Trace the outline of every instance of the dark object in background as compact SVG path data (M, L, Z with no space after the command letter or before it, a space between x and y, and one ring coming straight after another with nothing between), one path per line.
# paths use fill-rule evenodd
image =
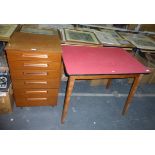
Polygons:
M126 29L128 25L129 24L113 24L113 26L118 28L122 28Z
M3 92L1 91L6 91L6 89L8 89L10 85L10 76L8 72L0 72L0 91Z
M0 43L0 56L1 56L4 50L5 45L4 44L1 40Z
M9 69L6 57L5 52L2 51L0 55L0 73L3 72L8 72L9 70Z
M155 64L155 54L153 53L145 53L145 55L148 61L149 61L154 64Z

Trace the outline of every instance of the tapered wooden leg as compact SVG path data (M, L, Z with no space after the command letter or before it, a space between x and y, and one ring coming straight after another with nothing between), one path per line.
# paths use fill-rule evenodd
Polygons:
M75 77L74 76L70 76L68 80L67 89L65 97L64 105L61 118L61 123L64 123L65 118L66 118L69 106L70 100L70 99L74 85Z
M128 96L123 109L122 113L123 115L127 113L129 106L133 96L134 96L134 94L136 91L141 78L141 75L140 74L135 77L132 85Z
M107 86L106 84L106 89L107 89L111 86L112 80L113 79L108 79Z

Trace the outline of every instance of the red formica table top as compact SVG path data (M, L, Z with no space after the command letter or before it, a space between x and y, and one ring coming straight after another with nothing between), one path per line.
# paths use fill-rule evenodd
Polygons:
M69 75L86 75L115 74L125 74L144 73L148 73L150 72L149 68L146 67L133 57L133 56L123 49L119 48L111 47L96 47L80 46L62 45L62 55L66 70Z

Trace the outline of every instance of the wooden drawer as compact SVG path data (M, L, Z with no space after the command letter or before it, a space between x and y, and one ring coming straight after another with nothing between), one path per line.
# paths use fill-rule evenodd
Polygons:
M11 70L15 69L20 70L20 69L27 70L39 70L37 69L42 70L60 70L60 66L61 64L60 62L50 61L9 61L9 65L10 69L13 69Z
M31 106L53 106L57 105L57 96L53 97L21 97L15 98L16 106L21 106L19 107L28 106L26 107Z
M49 79L56 78L60 76L60 71L45 70L41 71L43 70L10 70L11 74L11 76L12 80L17 79L32 79L36 80L37 78L37 80L42 79Z
M15 89L16 88L58 88L60 84L60 79L58 78L54 78L52 79L36 80L12 80L13 84L13 88Z
M22 97L31 98L45 98L52 97L50 98L57 96L58 94L58 89L22 89L22 92L21 89L14 89L14 94L15 98L22 98L20 97L24 98Z
M7 50L7 57L9 61L24 60L37 60L41 61L39 60L44 61L53 61L60 62L61 60L61 54L59 53L54 53L50 52L52 53L44 52L23 52L15 50L10 50L12 51Z

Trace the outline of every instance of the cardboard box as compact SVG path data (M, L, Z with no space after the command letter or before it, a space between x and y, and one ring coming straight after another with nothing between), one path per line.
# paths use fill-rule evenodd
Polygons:
M2 90L0 93L0 114L4 114L9 113L13 111L13 104L14 106L13 94L12 87L11 84L8 90L3 92Z
M99 79L95 80L90 80L90 86L97 86L101 85L106 86L108 81L108 79Z

